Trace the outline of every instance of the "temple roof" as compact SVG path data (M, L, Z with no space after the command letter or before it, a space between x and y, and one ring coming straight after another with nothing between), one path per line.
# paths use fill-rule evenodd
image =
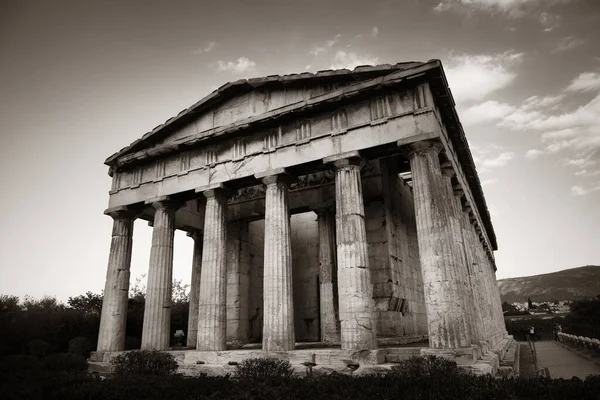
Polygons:
M305 73L285 75L271 75L264 77L239 80L225 84L188 108L184 109L176 116L169 119L126 147L106 159L105 164L111 166L116 165L119 158L151 147L177 129L193 120L201 113L230 98L259 88L272 87L282 87L289 84L305 81L317 82L345 82L349 84L367 81L384 77L393 77L400 72L405 75L414 70L414 76L426 75L449 137L465 174L489 239L494 250L497 249L496 237L475 165L465 134L455 109L455 104L440 60L431 60L426 62L408 62L370 66L360 66L352 70L344 69L319 71L315 73ZM343 95L347 88L340 89Z

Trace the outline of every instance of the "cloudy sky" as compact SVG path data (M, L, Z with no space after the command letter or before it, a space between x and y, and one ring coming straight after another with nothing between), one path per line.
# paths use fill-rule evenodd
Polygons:
M104 159L227 81L247 77L416 60L442 59L477 165L500 245L496 253L499 278L529 275L600 263L600 45L600 3L596 0L424 0L382 1L376 0L232 1L0 0L0 176L2 221L0 231L0 294L33 295L55 294L61 300L88 291L100 292L104 285L112 220L102 214L108 203L109 179ZM132 279L146 273L152 229L139 220L135 225ZM174 277L189 283L192 240L177 232Z

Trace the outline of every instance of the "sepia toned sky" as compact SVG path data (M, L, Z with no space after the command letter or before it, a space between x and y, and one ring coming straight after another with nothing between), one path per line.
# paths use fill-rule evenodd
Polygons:
M498 239L498 278L538 274L600 262L600 3L596 0L447 0L361 1L354 0L254 1L0 0L0 294L56 295L61 301L89 290L100 293L104 286L112 222L102 211L107 207L110 184L104 159L228 81L249 77L415 60L441 59L481 178ZM151 230L144 221L135 222L132 281L147 271ZM192 251L191 238L176 232L174 277L189 283Z

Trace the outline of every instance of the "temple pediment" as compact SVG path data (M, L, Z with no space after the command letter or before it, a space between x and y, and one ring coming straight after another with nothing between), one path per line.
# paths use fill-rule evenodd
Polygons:
M278 110L283 110L288 106L313 99L346 87L404 70L408 70L425 64L418 62L408 62L392 65L364 66L352 70L330 70L313 73L294 74L281 76L277 75L232 82L225 84L195 104L179 113L107 159L105 163L112 166L117 159L126 155L164 145L182 141L205 132L208 134L216 129L232 125L265 114L276 115Z

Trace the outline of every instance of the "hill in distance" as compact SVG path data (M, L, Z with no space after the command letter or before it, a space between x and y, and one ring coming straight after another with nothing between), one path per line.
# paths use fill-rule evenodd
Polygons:
M510 303L517 302L526 302L529 296L533 302L542 302L568 300L573 300L585 298L593 298L600 295L600 266L589 265L582 267L569 269L551 273L531 276L503 279L498 281L502 301L506 301Z

